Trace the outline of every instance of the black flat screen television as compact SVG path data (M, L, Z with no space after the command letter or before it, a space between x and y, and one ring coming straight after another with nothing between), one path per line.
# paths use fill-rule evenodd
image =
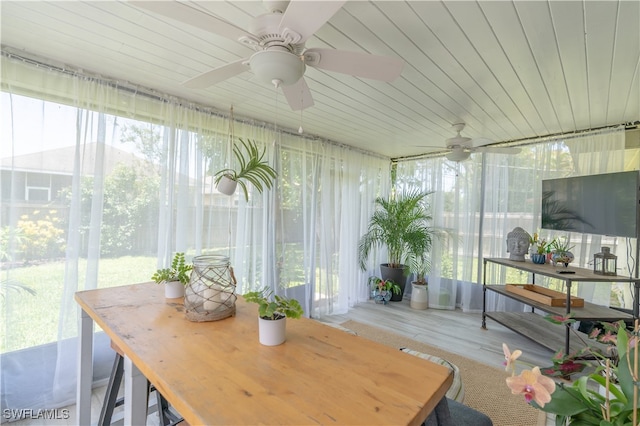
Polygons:
M622 172L543 180L542 183L541 228L549 230L565 231L622 237L638 238L640 226L640 171Z

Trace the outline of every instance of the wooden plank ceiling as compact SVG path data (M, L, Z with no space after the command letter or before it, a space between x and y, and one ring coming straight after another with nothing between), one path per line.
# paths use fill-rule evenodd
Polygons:
M241 43L119 1L5 1L1 2L1 39L3 50L64 64L110 78L127 81L227 112L232 104L236 116L247 117L296 131L302 122L305 133L394 158L444 149L445 139L454 136L451 124L465 121L464 136L504 142L636 122L640 119L640 1L349 1L307 41L306 47L320 47L400 57L406 62L401 76L390 84L308 67L304 75L316 104L301 112L292 111L274 87L258 82L249 71L205 89L186 89L180 83L205 71L250 56L253 51ZM252 18L266 12L260 1L203 1L191 5L248 30ZM420 144L443 148L420 148Z

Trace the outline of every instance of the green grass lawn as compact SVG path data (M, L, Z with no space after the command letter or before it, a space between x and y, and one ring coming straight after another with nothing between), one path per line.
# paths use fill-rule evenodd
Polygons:
M71 293L63 298L65 263L61 261L12 269L9 276L13 282L18 282L34 290L36 294L32 295L25 291L7 290L7 294L3 294L1 303L4 321L0 338L0 353L12 351L56 341L60 338L75 336L77 331L77 310L73 309L67 318L63 318L64 329L59 336L60 311L63 303L71 303L77 307L73 297L74 290L84 290L84 285L87 266L86 260L81 259L77 267L78 281L81 287L77 289L68 289ZM100 260L98 278L98 287L103 288L149 281L156 268L156 256L134 256Z
M77 269L79 288L67 288L64 295L65 261L59 261L11 269L8 275L3 271L2 280L9 279L35 291L35 296L28 292L4 289L0 301L4 321L0 330L0 353L13 351L57 341L64 338L77 336L77 328L79 308L73 298L74 291L85 290L85 278L88 266L86 259L80 259ZM155 256L127 256L116 258L104 258L100 260L98 270L98 288L105 288L151 281L151 277L157 268ZM302 263L302 255L295 246L288 254L295 259L289 259L292 268L283 271L282 280L292 286L304 283ZM210 249L205 254L218 254L227 255L228 249ZM67 312L66 317L60 318L60 312Z

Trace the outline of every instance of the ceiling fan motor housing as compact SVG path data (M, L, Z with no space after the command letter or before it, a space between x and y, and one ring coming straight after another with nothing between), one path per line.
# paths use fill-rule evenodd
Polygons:
M289 3L289 1L287 0L263 0L263 4L266 10L272 13L282 13L286 10Z

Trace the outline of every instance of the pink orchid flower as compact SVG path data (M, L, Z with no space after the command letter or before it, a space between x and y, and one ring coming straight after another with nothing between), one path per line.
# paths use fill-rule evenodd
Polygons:
M505 357L505 361L503 363L505 366L505 371L515 371L515 362L517 358L521 356L522 352L519 350L515 350L512 354L507 346L504 342L502 346Z
M607 343L616 344L617 340L617 335L611 332L612 331L607 331L606 333L598 338L598 342L599 341L603 343Z
M526 400L529 404L533 399L541 408L551 400L551 395L555 390L555 382L551 379L541 374L539 367L535 367L531 370L523 370L520 375L506 378L506 382L513 394L524 394Z

